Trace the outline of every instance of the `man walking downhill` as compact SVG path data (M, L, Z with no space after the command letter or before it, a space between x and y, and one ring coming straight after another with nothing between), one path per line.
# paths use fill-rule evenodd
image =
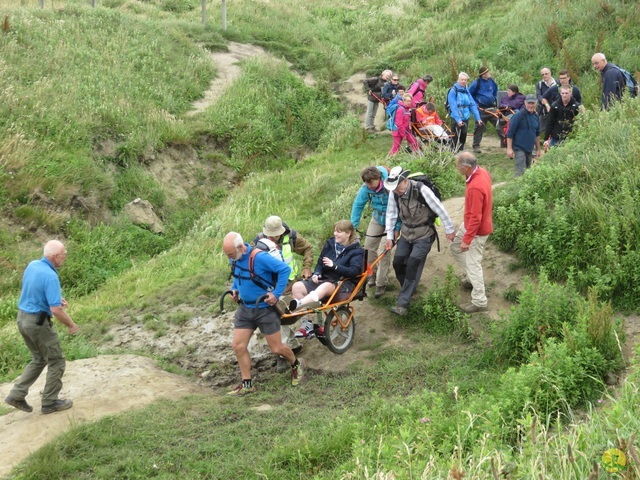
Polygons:
M31 360L5 400L7 404L28 413L34 410L25 400L30 388L40 376L45 367L48 367L46 381L42 394L42 402L41 413L48 414L69 409L74 403L70 400L58 399L63 384L61 380L65 370L66 363L58 337L51 320L52 315L68 328L69 334L74 335L80 330L65 310L67 303L61 295L61 289L57 270L66 260L67 252L64 245L56 240L50 240L44 247L43 258L32 261L27 267L23 275L21 296L19 301L17 321L19 330L32 356Z
M507 156L515 160L515 176L521 176L527 168L531 168L533 157L533 151L536 150L536 158L540 158L540 122L536 110L536 96L531 94L526 96L524 109L519 111L510 118L507 134Z
M291 349L282 343L280 331L280 316L273 307L286 287L291 269L286 263L275 258L268 253L244 243L240 233L230 232L223 239L223 251L228 258L234 279L232 287L232 299L239 304L238 309L235 314L233 342L232 346L238 362L243 381L227 395L240 396L256 392L251 375L251 358L247 347L255 329L259 328L272 352L285 358L291 366L292 385L297 386L303 379L305 365L302 358L297 359ZM266 295L266 300L256 305L257 300Z
M461 310L467 313L487 311L487 300L481 264L485 245L489 235L492 231L492 188L490 175L486 170L478 166L476 157L470 153L464 152L456 156L456 166L460 172L466 179L464 218L463 224L459 228L450 247L453 256L465 274L462 284L463 288L471 291L471 302L460 306Z
M311 278L311 271L314 261L312 245L297 231L290 227L279 216L273 215L265 219L262 232L257 235L252 242L253 246L263 249L260 241L266 239L274 242L281 255L282 259L291 269L287 286L284 290L286 294L290 293L292 285L301 278L305 280ZM294 329L288 325L281 325L281 341L293 350L301 349L301 343L295 336ZM281 373L286 372L291 367L284 357L277 356L276 370Z
M395 306L391 308L391 312L403 316L407 314L411 299L419 283L422 270L428 254L437 236L434 224L437 215L444 223L447 240L453 241L455 231L451 220L443 205L430 188L423 183L408 178L411 172L394 166L383 186L390 191L386 217L387 249L391 249L396 235L396 223L399 218L402 222L401 236L398 240L393 265L396 275L401 287Z

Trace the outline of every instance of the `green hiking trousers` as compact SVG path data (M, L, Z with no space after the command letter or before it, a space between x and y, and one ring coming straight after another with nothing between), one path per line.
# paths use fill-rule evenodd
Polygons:
M46 406L55 403L62 388L62 379L65 369L66 363L58 337L50 321L46 321L41 325L37 325L38 315L24 312L19 309L17 320L18 328L24 340L32 355L32 359L14 385L8 397L17 400L23 400L27 396L29 389L36 381L44 369L48 367L46 382L42 394L42 405Z

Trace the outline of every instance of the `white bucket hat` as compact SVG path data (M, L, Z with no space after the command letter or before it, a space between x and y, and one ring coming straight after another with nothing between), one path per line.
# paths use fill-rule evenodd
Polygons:
M395 190L400 182L409 176L411 172L410 170L404 170L401 166L397 166L392 168L386 180L384 180L384 188L391 192Z

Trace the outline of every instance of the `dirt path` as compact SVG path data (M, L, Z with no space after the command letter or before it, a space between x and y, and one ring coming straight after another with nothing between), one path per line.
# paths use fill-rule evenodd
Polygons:
M176 399L188 394L206 391L192 380L162 371L155 366L155 362L149 358L132 355L109 355L88 359L68 362L61 397L73 399L74 405L70 410L44 416L40 412L41 405L38 392L43 389L46 374L41 375L38 381L33 386L27 399L34 408L31 414L15 410L10 413L0 417L0 433L2 457L0 464L0 477L8 474L13 466L60 434L76 425L97 420L104 416L116 414L146 405L161 398ZM12 387L12 383L0 384L0 397L5 398Z
M215 102L229 85L240 76L241 72L240 61L256 56L267 56L271 58L277 58L258 46L247 44L242 44L235 42L229 42L227 52L212 52L209 54L212 62L216 67L218 75L212 80L208 89L204 94L203 98L193 103L193 109L186 114L192 116L202 112L208 107ZM314 85L315 81L311 75L307 74L303 79L307 85ZM292 65L287 62L288 66Z

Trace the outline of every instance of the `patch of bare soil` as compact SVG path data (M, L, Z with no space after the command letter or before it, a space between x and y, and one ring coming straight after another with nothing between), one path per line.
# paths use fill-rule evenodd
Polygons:
M27 400L35 408L33 413L25 413L17 410L0 417L0 437L2 441L2 457L0 463L0 477L8 474L15 465L57 436L76 425L97 420L104 416L111 415L141 407L161 398L177 399L185 395L206 391L190 379L162 371L156 367L154 361L148 358L132 355L110 355L94 358L67 362L67 368L63 378L64 384L60 397L73 399L74 405L70 410L47 415L40 414L40 405L39 393L44 386L46 376L44 372L33 386ZM0 385L0 396L5 399L12 387L12 383Z

